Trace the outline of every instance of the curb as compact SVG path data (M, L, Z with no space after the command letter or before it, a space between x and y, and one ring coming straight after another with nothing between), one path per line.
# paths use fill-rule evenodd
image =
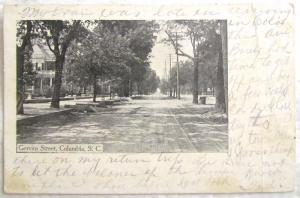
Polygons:
M26 100L25 99L24 104L31 104L40 103L44 103L51 102L51 98L44 98L40 99L32 99ZM74 97L64 98L62 98L61 96L60 101L65 101L74 100ZM76 97L76 100L85 99L89 99L94 97L88 96L84 96L86 97Z
M24 125L29 125L33 124L38 121L44 121L48 119L54 115L59 115L61 114L70 112L74 110L75 109L71 107L71 108L66 109L59 111L47 113L46 114L36 115L29 117L25 117L20 119L16 121L17 126ZM114 102L116 101L111 100L109 101L104 101L102 102L106 105L114 105Z
M71 109L67 109L59 111L49 113L45 114L37 115L29 117L24 118L17 120L17 126L20 125L25 125L23 124L30 125L37 121L42 121L48 119L52 116L54 115L58 115L69 112L73 111L73 108L69 108Z

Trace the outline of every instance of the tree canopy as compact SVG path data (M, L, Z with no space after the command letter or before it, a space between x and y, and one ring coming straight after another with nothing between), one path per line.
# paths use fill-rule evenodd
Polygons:
M92 21L93 27L88 29L87 34L79 41L74 41L71 46L72 50L71 49L67 55L67 79L83 87L93 84L94 86L94 99L96 96L97 84L101 81L105 81L110 80L112 88L120 95L126 96L130 95L134 92L138 92L145 78L149 73L149 56L156 39L155 33L158 27L153 21Z

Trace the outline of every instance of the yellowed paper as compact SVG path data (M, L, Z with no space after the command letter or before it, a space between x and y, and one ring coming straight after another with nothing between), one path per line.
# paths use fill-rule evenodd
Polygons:
M55 193L78 194L121 194L176 193L204 193L213 192L218 193L241 192L271 192L292 191L294 187L295 141L295 99L294 76L294 12L292 3L277 4L274 0L274 4L200 4L196 6L129 6L103 5L57 6L53 5L41 6L35 5L29 6L21 5L5 7L4 22L4 127L4 188L6 193ZM149 20L202 19L227 19L228 28L228 126L229 132L228 151L224 153L102 153L17 153L16 132L16 20L62 20L78 19L87 20L91 19L106 20L138 20L145 19Z

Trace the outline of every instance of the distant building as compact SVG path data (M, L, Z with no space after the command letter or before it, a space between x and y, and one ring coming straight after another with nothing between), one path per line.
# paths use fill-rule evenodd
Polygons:
M31 88L26 90L30 91L32 95L43 95L48 94L45 92L49 92L52 86L54 81L55 71L55 57L53 53L49 50L48 46L45 45L38 40L33 40L32 43L32 47L33 53L32 51L31 61L33 65L33 70L37 72L37 74L32 87Z
M36 73L35 80L34 78L33 86L27 86L26 89L28 94L28 98L35 97L51 97L53 92L53 87L55 75L55 58L54 54L50 50L48 46L40 40L36 39L37 40L32 40L32 50L31 61L33 65L33 69ZM66 64L63 70L61 92L61 96L77 94L89 94L93 93L93 86L90 85L86 87L80 87L71 81L67 82L66 77L70 71L69 72L68 68ZM99 92L106 94L110 92L109 85L108 81L106 82L99 82L98 85Z
M31 95L38 96L44 96L51 97L52 93L55 74L55 58L54 54L50 50L47 45L42 42L42 41L37 39L32 41L32 50L31 61L33 65L33 70L37 73L34 81L33 86L27 87L27 93L28 91ZM64 77L62 80L62 87L66 87L66 81ZM64 70L63 73L65 72Z

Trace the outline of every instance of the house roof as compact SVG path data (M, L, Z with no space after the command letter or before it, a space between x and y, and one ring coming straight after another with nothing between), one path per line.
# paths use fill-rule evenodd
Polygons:
M43 59L45 61L51 61L55 60L55 58L54 54L50 51L49 47L40 41L39 40L35 40L37 41L32 42L33 53L32 54L32 59Z

